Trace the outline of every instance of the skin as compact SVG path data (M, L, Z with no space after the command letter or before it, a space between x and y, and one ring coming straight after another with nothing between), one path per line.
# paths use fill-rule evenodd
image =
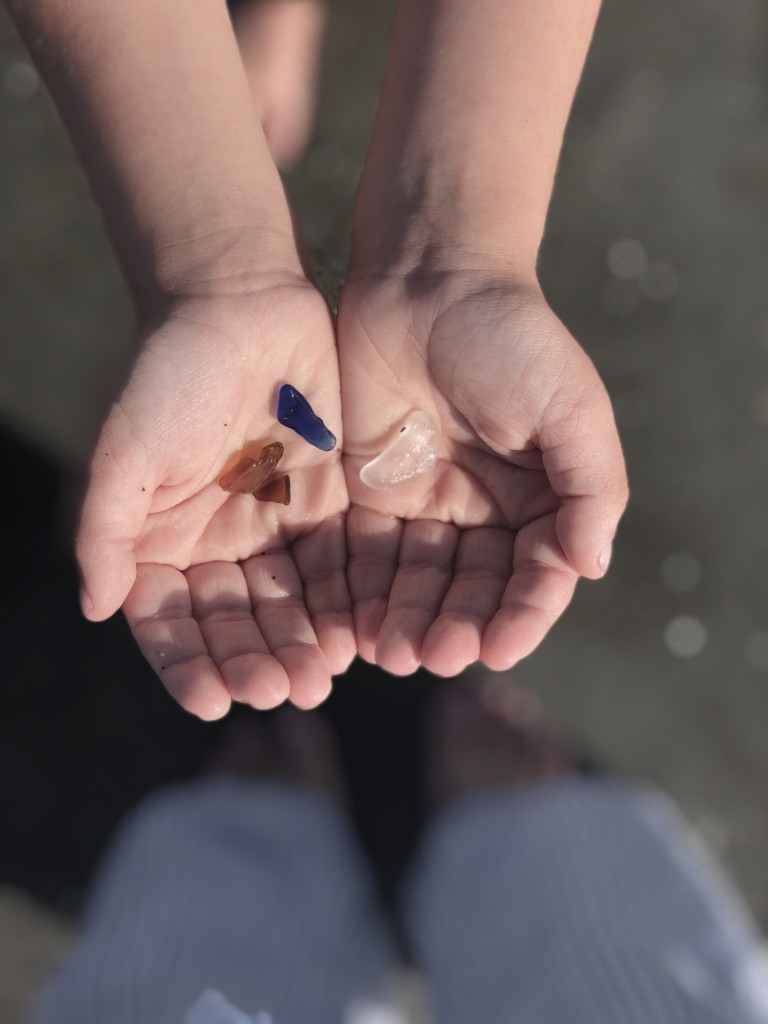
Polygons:
M333 329L327 309L314 289L292 283L223 300L206 298L182 302L144 344L126 390L114 406L97 445L80 529L79 555L89 593L101 593L103 605L121 604L144 655L182 706L204 717L214 717L234 699L267 709L289 698L300 707L314 706L328 695L332 673L345 670L355 651L344 568L346 558L342 516L346 510L346 491L339 453L320 453L274 421L274 380L297 380L338 425L341 419L335 364ZM279 432L287 449L281 464L290 463L294 499L289 508L255 501L251 495L229 494L219 486L218 475L231 453L250 437L273 439ZM275 338L292 338L295 344L279 347Z
M351 513L348 517L350 580L360 654L399 675L423 665L437 674L453 675L478 658L492 669L507 669L534 649L570 601L579 574L596 579L607 570L613 536L627 499L626 476L610 403L592 363L549 307L537 282L535 266L563 132L596 17L597 3L523 2L465 4L460 0L401 0L380 105L358 195L350 269L341 298L338 333ZM379 451L413 407L429 412L440 425L444 443L435 473L384 492L363 488L358 479L359 466Z
M210 720L226 713L233 698L263 709L289 699L301 707L315 706L330 692L332 673L344 671L355 652L355 643L345 574L346 552L342 521L348 503L340 456L343 438L333 324L327 306L305 275L287 202L261 127L226 9L218 0L200 0L191 19L185 0L142 0L123 8L97 0L25 0L11 9L68 124L136 298L142 326L133 370L96 443L77 542L84 614L101 621L121 607L144 654L172 695L190 712ZM295 496L289 509L222 492L216 479L233 452L256 439L283 441ZM319 452L274 422L276 387L287 380L310 398L341 442L335 453Z
M602 575L596 560L614 512L591 469L577 476L572 470L572 457L611 459L611 408L588 359L535 291L482 274L464 273L447 283L442 276L410 295L402 281L362 281L351 288L339 325L343 397L349 452L345 465L353 508L348 518L351 586L360 653L395 674L408 674L422 664L437 675L455 675L476 659L495 669L507 669L536 647L572 597L579 573ZM444 442L435 472L385 491L368 490L358 480L359 467L381 444L371 432L371 424L397 422L413 407L427 410L439 424Z
M127 7L94 0L23 0L9 6L70 128L136 298L142 325L133 369L96 442L77 546L86 616L99 621L122 607L143 652L181 706L205 719L225 715L232 698L265 709L288 699L302 708L319 704L356 652L398 674L425 666L448 675L479 657L491 668L506 668L533 649L571 598L577 576L602 576L627 492L623 464L607 396L588 358L549 309L536 282L535 263L564 127L595 19L596 0L464 4L463 0L404 0L398 7L390 59L356 208L351 262L336 325L304 270L299 240L274 162L294 158L307 126L290 136L296 103L279 103L274 67L243 29L242 59L222 0L199 0L191 18L186 0L137 0ZM436 473L385 493L363 488L357 473L413 407L427 410L441 426L443 444ZM248 441L275 441L287 446L280 469L291 474L293 502L283 509L222 491L216 482L226 461ZM319 452L274 423L276 388L287 381L303 392L340 441L334 453ZM313 12L297 52L318 46L319 8L301 3L261 8L274 40L295 38L270 18ZM310 106L306 74L299 105Z
M320 0L254 0L235 5L234 21L238 42L261 123L273 158L279 168L291 167L300 159L310 138L315 107L315 88L318 72L320 48L326 17L325 4Z

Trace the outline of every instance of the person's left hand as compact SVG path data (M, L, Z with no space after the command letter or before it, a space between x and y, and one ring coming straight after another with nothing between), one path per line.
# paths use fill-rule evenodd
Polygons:
M538 288L499 272L419 272L406 275L350 279L342 291L337 328L345 435L345 466L351 506L347 519L349 578L359 654L395 674L409 674L421 665L438 675L454 675L479 658L491 669L506 670L536 647L571 599L579 574L596 579L607 570L613 536L628 495L623 460L608 396L590 360L548 306ZM360 481L359 468L380 452L412 410L426 410L440 428L441 446L435 471L384 490L369 489Z

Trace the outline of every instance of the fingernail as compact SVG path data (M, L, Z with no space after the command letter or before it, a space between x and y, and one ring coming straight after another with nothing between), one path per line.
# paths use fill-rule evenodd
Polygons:
M607 571L611 560L612 552L612 542L608 542L603 548L598 558L598 565L603 574Z

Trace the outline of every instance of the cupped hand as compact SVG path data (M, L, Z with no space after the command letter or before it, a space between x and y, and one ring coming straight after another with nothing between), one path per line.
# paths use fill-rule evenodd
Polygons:
M265 709L288 699L300 707L313 707L329 694L332 673L343 672L356 652L345 574L346 554L343 519L349 503L340 458L342 438L338 367L332 321L323 297L300 277L243 293L175 301L161 325L147 335L124 392L111 410L95 450L78 540L78 555L83 578L82 609L93 620L105 619L122 605L137 642L169 691L183 707L205 719L225 715L232 699ZM288 507L222 491L217 481L226 462L247 442L281 441L286 449L277 472L290 475L292 499ZM331 453L318 450L276 420L277 391L284 382L298 387L339 440Z
M505 670L534 650L571 599L579 575L597 579L607 570L613 537L628 496L624 464L608 396L590 360L548 306L537 286L498 275L465 271L349 280L342 293L337 326L345 429L345 468L351 505L347 520L350 586L359 654L395 674L409 674L421 664L438 675L453 675L478 659L494 670ZM361 482L358 471L394 436L408 415L416 408L428 412L438 424L442 443L435 470L385 490L370 489Z

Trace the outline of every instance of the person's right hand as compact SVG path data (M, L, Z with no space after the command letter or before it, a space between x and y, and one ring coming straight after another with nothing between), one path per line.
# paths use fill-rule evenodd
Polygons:
M345 576L346 556L343 519L348 497L340 461L342 446L338 367L331 316L322 296L303 277L286 276L244 291L219 281L217 295L175 300L162 324L147 336L125 389L111 410L96 447L78 540L85 615L101 621L122 606L140 648L169 691L184 708L207 720L225 715L232 699L267 709L288 698L299 707L314 707L329 694L332 673L344 672L356 651ZM247 441L281 441L286 449L278 470L291 476L292 503L287 507L224 492L217 481L226 461ZM285 382L301 390L338 440L334 452L319 451L276 421L277 390Z

